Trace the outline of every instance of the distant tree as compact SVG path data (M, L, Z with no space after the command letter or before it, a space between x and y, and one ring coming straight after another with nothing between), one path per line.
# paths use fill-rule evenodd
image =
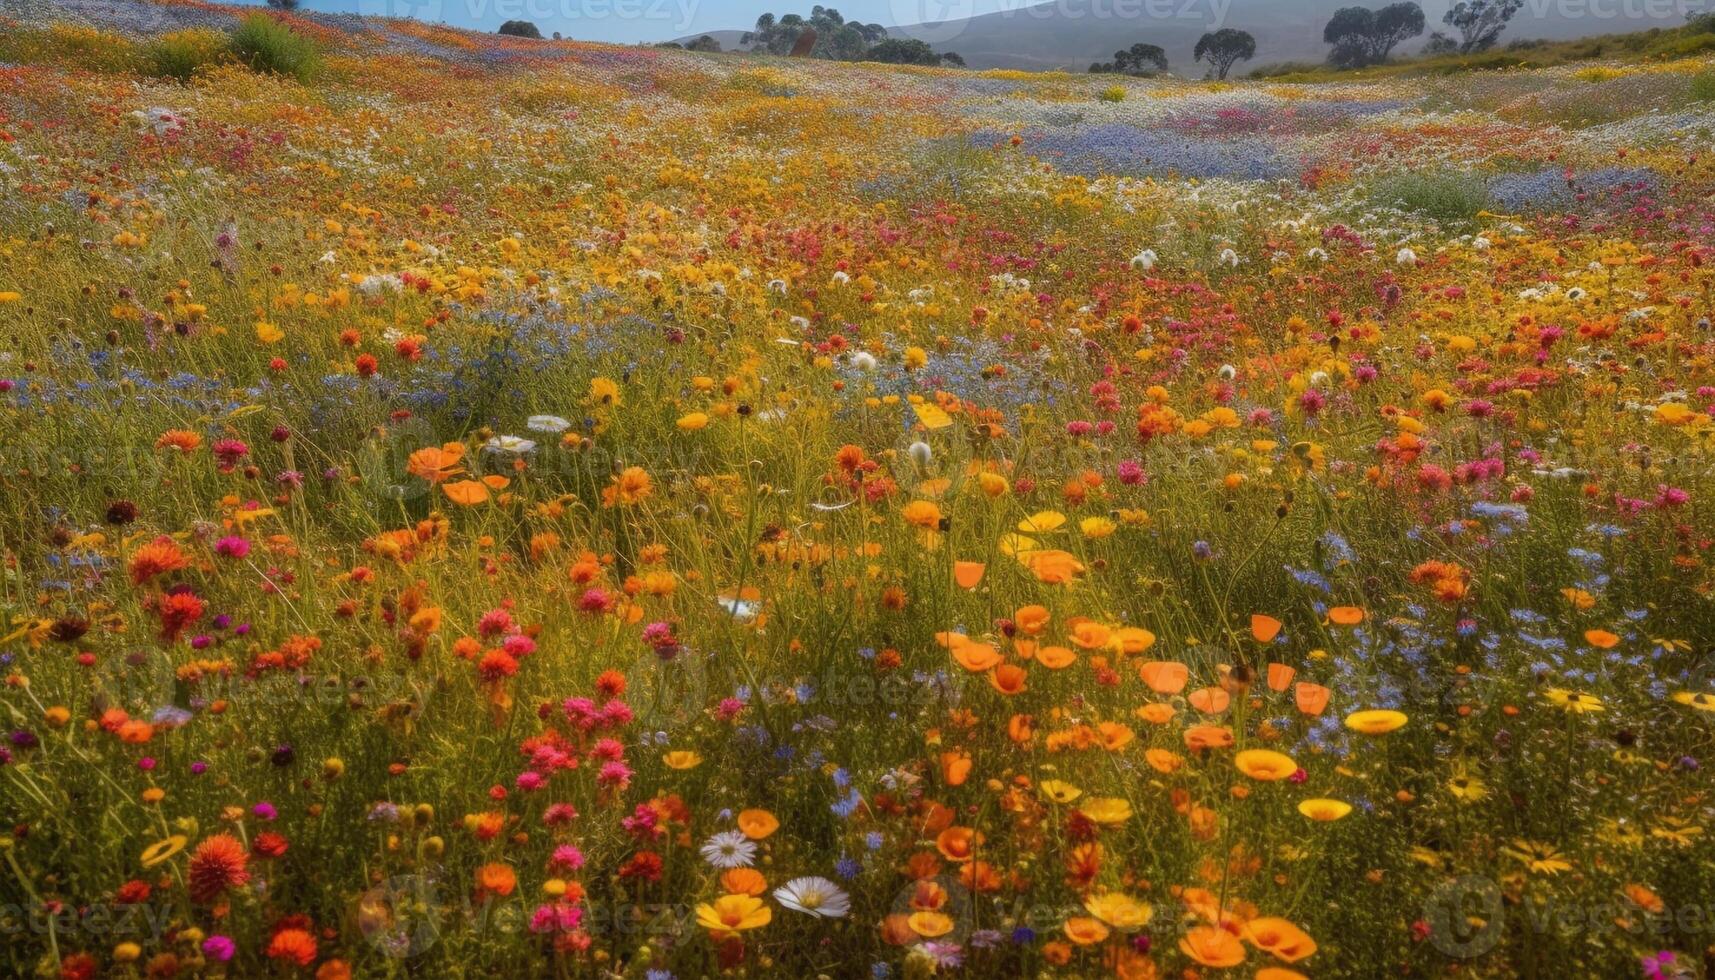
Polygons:
M1332 46L1328 61L1338 67L1352 68L1382 63L1398 44L1423 32L1426 24L1421 6L1414 2L1398 2L1374 11L1360 7L1348 7L1337 10L1324 29L1324 41Z
M561 32L556 31L552 33L552 39L556 41L562 40Z
M540 40L542 36L538 28L532 22L520 20L508 20L499 27L497 34Z
M863 24L855 21L847 22L836 9L816 5L807 19L794 13L777 17L771 13L765 13L758 18L753 29L741 36L741 43L754 50L779 56L792 55L851 61L863 59L871 47L887 38L887 30L878 24ZM810 45L805 51L798 51L802 39Z
M941 59L925 41L915 39L887 38L869 48L861 60L884 63L932 66L939 64Z
M1113 62L1091 64L1089 71L1094 72L1118 73L1136 75L1151 75L1168 71L1168 61L1165 51L1160 46L1144 43L1137 43L1126 49L1115 52Z
M720 43L710 35L704 34L684 45L685 49L691 51L718 53L722 50Z
M1451 54L1457 52L1459 45L1457 41L1440 31L1436 31L1431 34L1423 49L1425 55L1435 56Z
M275 9L290 11L296 9L299 5L300 0L267 0L267 5Z
M1216 77L1220 79L1226 78L1235 63L1252 59L1257 51L1254 37L1247 32L1230 28L1224 28L1211 33L1205 33L1198 41L1194 49L1194 61L1208 61Z
M1522 8L1524 0L1461 0L1444 14L1443 23L1457 31L1460 37L1456 43L1458 53L1465 54L1485 51L1494 45L1514 15Z
M962 57L955 52L945 52L940 55L941 62L961 68L966 67L966 63Z

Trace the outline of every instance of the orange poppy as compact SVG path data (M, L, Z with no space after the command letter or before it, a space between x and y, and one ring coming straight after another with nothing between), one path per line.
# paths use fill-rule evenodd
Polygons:
M737 824L746 837L752 840L762 840L773 834L780 825L779 820L769 811L762 809L747 809L740 812L737 817Z
M1262 614L1252 614L1251 619L1251 630L1254 638L1260 643L1269 643L1280 633L1283 624L1278 619Z
M1237 965L1245 959L1245 952L1242 943L1228 931L1212 926L1199 926L1189 929L1179 941L1180 950L1201 965L1214 968L1224 968Z
M1295 669L1285 664L1272 662L1267 665L1266 675L1268 687L1272 690L1278 692L1284 691L1290 685L1295 674Z
M971 828L955 826L942 831L936 838L936 848L948 861L963 862L971 860L977 847L981 845L983 838L979 832Z
M1125 627L1115 631L1109 642L1110 646L1123 655L1137 655L1145 652L1155 644L1156 636L1148 630L1138 627Z
M726 893L759 896L768 888L766 880L762 873L753 868L733 868L723 872L720 878L721 887Z
M1023 692L1026 688L1026 672L1022 667L1012 664L1002 664L994 669L989 675L989 682L996 691L1004 695L1010 696Z
M1232 731L1224 726L1198 725L1186 729L1183 737L1187 746L1193 750L1227 748L1236 744Z
M1177 712L1172 705L1158 702L1146 704L1134 710L1134 715L1142 720L1152 724L1163 725L1169 722Z
M941 631L934 634L934 640L945 649L954 650L970 642L968 634L949 631Z
M1365 618L1365 612L1361 607L1351 606L1336 606L1328 610L1328 619L1334 624L1344 626L1354 626L1363 622Z
M1129 744L1135 739L1135 733L1131 728L1118 722L1104 721L1096 726L1103 748L1110 751L1117 751Z
M1228 692L1218 687L1206 687L1191 693L1187 699L1192 706L1207 714L1218 714L1227 710L1230 704L1230 697Z
M1067 938L1077 945L1084 946L1093 945L1106 939L1110 933L1107 926L1095 918L1086 916L1075 916L1067 919L1063 924L1063 931Z
M972 759L968 753L960 751L941 752L940 763L943 778L947 785L955 787L963 784L967 779L973 767Z
M1306 682L1298 682L1294 687L1296 707L1303 713L1309 715L1320 715L1327 707L1331 693L1330 689L1322 685Z
M1024 562L1038 581L1048 584L1064 584L1072 581L1084 571L1084 566L1071 553L1060 550L1049 549L1028 552L1021 556Z
M980 562L964 561L955 561L953 565L954 582L960 587L968 590L976 588L983 578L986 570L986 565Z
M1050 669L1061 669L1071 665L1076 661L1077 655L1072 649L1062 646L1048 646L1038 651L1035 658L1037 662Z
M472 506L483 503L490 499L489 488L482 482L474 480L462 480L456 482L444 484L441 489L451 501L462 506Z
M1014 622L1017 628L1028 636L1035 636L1044 631L1049 623L1051 616L1047 608L1040 605L1030 605L1019 608L1014 615Z
M1150 661L1140 664L1139 669L1140 678L1156 693L1170 695L1175 694L1183 689L1188 679L1188 669L1186 665L1173 661Z
M1280 917L1260 917L1249 921L1245 927L1245 938L1260 949L1270 953L1284 962L1293 963L1313 955L1318 947L1312 938L1292 922Z
M1185 760L1182 756L1168 750L1159 748L1152 748L1145 751L1145 760L1151 767L1164 774L1170 774L1183 766Z
M1620 641L1620 637L1608 631L1597 629L1585 631L1584 637L1587 642L1598 649L1609 649L1617 645Z
M953 650L954 659L964 668L974 673L991 669L1003 661L1002 655L988 644L966 643Z
M1113 632L1106 626L1092 620L1080 618L1069 622L1071 642L1078 647L1089 650L1099 649L1105 647Z

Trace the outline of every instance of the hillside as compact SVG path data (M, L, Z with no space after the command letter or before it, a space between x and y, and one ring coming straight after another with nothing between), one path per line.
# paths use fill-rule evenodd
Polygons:
M1201 0L1129 4L1112 0L1056 0L953 21L893 26L894 35L926 39L938 52L957 51L971 68L1084 71L1092 62L1110 60L1114 51L1138 42L1156 43L1167 51L1173 73L1199 78L1203 68L1192 61L1194 46L1203 33L1225 26L1245 30L1257 38L1257 55L1249 67L1280 62L1321 62L1329 50L1322 40L1322 30L1333 12L1355 0L1234 0L1219 5ZM1534 0L1519 11L1502 38L1502 45L1518 39L1563 40L1681 25L1681 17L1602 17L1577 14L1582 8ZM1439 28L1448 0L1426 0L1422 4L1431 30ZM731 50L742 30L711 32ZM1428 38L1428 33L1401 46L1401 55L1417 51ZM1152 10L1172 11L1173 16L1149 16ZM1137 11L1136 16L1120 16L1123 11Z

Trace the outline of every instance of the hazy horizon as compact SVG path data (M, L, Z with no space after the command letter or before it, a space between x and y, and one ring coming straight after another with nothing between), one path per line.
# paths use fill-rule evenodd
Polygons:
M303 0L300 9L319 12L404 17L461 28L491 31L513 18L533 22L546 37L557 31L565 38L626 44L662 42L703 33L746 29L763 13L808 15L814 2L797 7L769 0ZM1111 22L1115 42L1146 40L1152 28L1168 29L1270 26L1256 23L1263 15L1241 0L874 0L823 3L838 10L845 19L895 28L954 21L1001 12L1019 18L1041 18L1052 11ZM1613 33L1681 25L1689 14L1715 9L1711 0L1527 0L1508 31L1508 38L1530 38L1532 23L1578 24L1574 35ZM1267 12L1279 20L1302 22L1302 31L1317 44L1325 17L1342 6L1382 7L1382 0L1284 0L1267 4ZM1448 0L1424 0L1422 4L1431 29L1438 28ZM933 30L924 38L940 46L956 47L956 40ZM1563 26L1546 33L1565 37Z

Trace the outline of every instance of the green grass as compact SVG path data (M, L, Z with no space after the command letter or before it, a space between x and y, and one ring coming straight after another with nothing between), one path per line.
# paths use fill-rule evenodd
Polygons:
M280 75L305 83L313 81L322 68L319 48L314 41L295 32L279 21L265 14L249 15L234 31L231 37L232 52L254 71Z
M227 36L211 29L191 29L167 34L149 43L142 54L149 74L188 82L199 68L217 63L231 51L232 43Z
M1602 59L1630 62L1672 60L1715 51L1715 16L1706 16L1683 26L1598 36L1559 42L1530 39L1517 39L1499 49L1479 53L1398 58L1386 64L1357 69L1337 69L1325 64L1297 62L1263 65L1252 71L1249 77L1291 82L1306 82L1444 75L1523 68L1544 68Z
M1370 188L1369 197L1372 204L1395 208L1429 217L1444 225L1471 221L1491 203L1486 186L1479 177L1449 173L1429 174L1406 173L1394 176L1378 182Z

